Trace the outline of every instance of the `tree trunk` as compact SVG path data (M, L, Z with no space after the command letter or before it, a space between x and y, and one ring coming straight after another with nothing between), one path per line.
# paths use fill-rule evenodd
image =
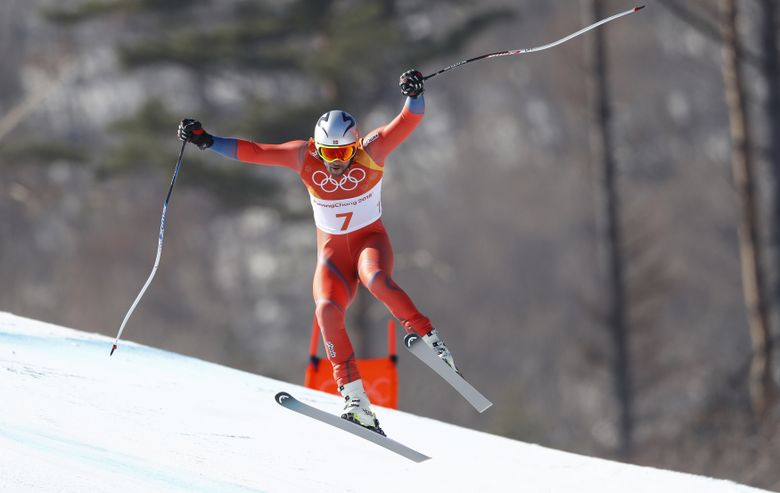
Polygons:
M773 180L773 213L770 217L774 251L774 287L768 300L772 300L767 309L770 320L770 332L772 328L771 320L774 313L775 327L775 334L779 333L780 329L777 324L780 313L780 53L778 49L778 13L777 0L762 0L762 20L763 58L762 70L767 86L767 103L765 107L769 136L767 153ZM770 367L768 371L772 373L774 345L771 338L768 339L767 358Z
M618 430L619 434L618 453L621 458L628 459L632 453L633 431L633 410L632 377L629 353L629 330L627 316L627 300L622 235L620 220L620 201L616 177L616 165L612 141L605 31L596 29L590 37L592 41L588 50L591 127L590 140L593 163L597 170L596 196L597 204L598 239L600 246L601 263L606 269L607 321L613 348L612 371L619 418ZM590 0L587 9L592 22L604 17L602 0Z
M758 219L753 176L749 121L747 116L744 86L742 75L742 60L738 43L736 0L721 0L721 28L723 40L723 60L722 67L730 125L732 170L740 208L740 217L738 230L743 289L747 312L749 329L752 345L752 357L749 380L750 397L754 414L759 417L766 411L772 392L770 360L771 356L771 345L761 270Z

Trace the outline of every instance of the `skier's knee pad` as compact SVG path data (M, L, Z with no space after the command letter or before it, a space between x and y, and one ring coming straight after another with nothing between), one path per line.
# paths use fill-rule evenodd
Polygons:
M399 286L395 283L391 277L385 270L379 269L372 273L366 285L367 289L375 296L381 300L384 296L393 292L400 292L402 291Z
M317 302L315 310L315 316L320 327L324 329L331 329L345 326L344 325L345 317L344 311L334 302L327 300Z

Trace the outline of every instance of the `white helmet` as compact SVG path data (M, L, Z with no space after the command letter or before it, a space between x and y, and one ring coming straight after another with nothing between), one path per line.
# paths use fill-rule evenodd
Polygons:
M320 117L315 127L314 134L314 140L316 145L335 146L339 146L357 143L359 139L356 121L353 116L346 112L339 110L331 110Z

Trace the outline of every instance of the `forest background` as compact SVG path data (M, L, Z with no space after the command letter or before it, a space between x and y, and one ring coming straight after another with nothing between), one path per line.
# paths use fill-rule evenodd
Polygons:
M383 216L396 252L395 278L438 327L467 377L496 403L490 411L478 416L423 366L400 354L400 409L568 451L732 479L780 491L780 409L776 399L780 363L773 349L780 333L780 81L777 7L775 0L649 0L646 9L546 52L475 62L427 81L425 121L387 161ZM152 267L162 205L179 148L175 133L180 118L196 117L214 134L274 143L309 137L318 116L335 107L352 112L364 133L389 121L403 106L397 76L412 67L427 74L462 59L489 52L542 45L634 5L620 0L541 1L293 0L3 0L0 13L0 310L112 336ZM126 329L126 338L292 382L302 382L312 321L311 279L315 263L315 238L307 192L292 172L234 162L189 146L172 196L161 268ZM347 321L360 358L385 355L387 310L361 290Z

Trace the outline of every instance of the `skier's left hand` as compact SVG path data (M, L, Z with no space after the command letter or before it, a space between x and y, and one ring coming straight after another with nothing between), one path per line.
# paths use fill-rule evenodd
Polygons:
M401 93L412 98L416 98L424 92L424 81L423 74L417 70L408 70L400 76L399 84Z
M213 137L205 131L199 121L189 118L185 118L179 123L178 132L179 139L186 142L191 142L196 145L202 150L212 146L213 144Z

